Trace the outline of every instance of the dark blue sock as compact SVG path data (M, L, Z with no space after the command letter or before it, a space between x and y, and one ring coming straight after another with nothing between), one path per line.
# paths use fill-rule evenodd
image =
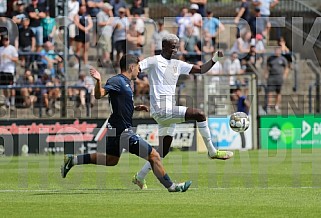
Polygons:
M172 186L173 183L168 175L169 174L166 174L162 177L161 177L157 179L161 182L159 183L162 183L164 187L168 189L168 188Z
M77 164L79 165L86 164L90 164L91 162L90 154L84 154L80 155L77 155Z

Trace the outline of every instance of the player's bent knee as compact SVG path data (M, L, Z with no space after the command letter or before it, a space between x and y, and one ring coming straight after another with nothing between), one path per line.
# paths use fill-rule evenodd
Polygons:
M148 159L148 160L151 164L155 163L159 161L161 161L161 159L159 153L154 149L152 149L152 151L149 156Z

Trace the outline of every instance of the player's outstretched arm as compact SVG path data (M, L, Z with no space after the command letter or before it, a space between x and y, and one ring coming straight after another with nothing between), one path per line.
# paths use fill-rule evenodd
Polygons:
M214 55L211 60L210 60L204 64L200 66L198 65L193 65L192 69L191 69L190 73L195 74L203 74L209 71L213 66L216 62L220 61L223 57L224 56L222 51L216 51Z
M99 72L94 68L91 68L90 71L90 75L96 80L95 91L95 98L98 99L99 99L105 96L106 94L107 96L107 93L105 89L101 87L101 76Z

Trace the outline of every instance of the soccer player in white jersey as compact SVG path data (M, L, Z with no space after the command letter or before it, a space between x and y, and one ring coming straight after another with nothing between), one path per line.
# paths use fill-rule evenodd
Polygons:
M230 158L233 156L233 152L229 151L221 151L217 150L215 145L213 145L210 132L204 112L198 109L181 106L177 106L175 100L175 93L176 85L179 75L186 74L186 75L195 73L199 74L203 74L210 70L215 63L219 61L223 54L222 52L216 52L212 59L200 66L187 63L176 59L172 59L177 53L179 45L179 38L173 34L168 34L162 38L162 49L161 54L147 58L139 62L141 71L146 72L148 76L150 88L150 111L152 116L158 124L159 143L159 147L158 151L163 159L168 153L174 136L175 124L191 120L196 120L199 131L204 141L208 151L208 157L212 159L220 159L225 160ZM147 162L140 171L133 178L132 182L137 185L142 189L146 189L147 187L145 179L146 176L151 169L149 162Z

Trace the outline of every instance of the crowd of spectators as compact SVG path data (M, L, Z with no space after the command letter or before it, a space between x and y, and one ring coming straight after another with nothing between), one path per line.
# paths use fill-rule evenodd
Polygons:
M96 43L103 55L97 57L97 64L102 67L117 66L122 54L128 53L143 57L146 38L144 22L148 15L146 8L146 1L138 0L132 0L129 5L125 0L68 0L68 17L71 23L68 27L69 39L69 54L76 54L81 58L83 67L88 65L89 48L91 43ZM62 58L56 53L55 44L55 35L62 31L57 28L55 18L50 16L49 6L45 5L45 1L32 0L28 6L24 1L19 0L14 2L13 12L5 14L18 26L18 39L12 39L8 34L11 30L8 23L8 30L0 28L1 42L3 46L0 50L0 74L1 80L0 85L7 85L14 84L14 77L19 77L15 65L19 64L24 70L16 85L39 84L50 86L60 84L60 78L64 75L62 62ZM239 75L250 70L250 65L255 66L260 62L262 67L266 67L264 60L265 49L271 26L269 19L271 9L277 6L279 0L241 0L234 21L238 28L233 45L226 50L227 56L224 63L219 63L213 67L210 73L215 74L223 73L233 75ZM218 48L219 36L224 33L226 27L215 15L215 11L209 10L206 0L190 0L190 6L181 8L175 20L177 27L177 34L180 39L179 55L182 60L196 64L201 64L208 60ZM22 98L21 107L29 107L35 102L43 104L50 113L52 102L60 98L60 90L51 88L39 90L22 89L18 90L3 90L6 100L5 105L13 109L16 101L15 97L18 93ZM164 19L157 21L155 31L151 36L151 54L159 55L162 48L161 38L170 32L164 26ZM144 95L148 94L148 75L143 75L135 83L135 93ZM289 64L292 60L283 37L278 41L282 53ZM68 92L73 100L77 94L79 101L78 106L84 107L84 92L73 89ZM228 83L233 86L239 86L246 85L246 81L239 76L232 76ZM80 86L85 86L84 75L80 75L79 80L76 84ZM32 68L35 60L37 64L37 71ZM0 20L3 24L7 20Z

